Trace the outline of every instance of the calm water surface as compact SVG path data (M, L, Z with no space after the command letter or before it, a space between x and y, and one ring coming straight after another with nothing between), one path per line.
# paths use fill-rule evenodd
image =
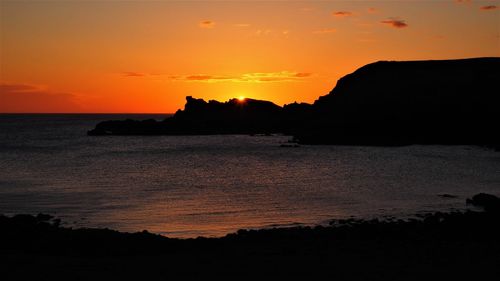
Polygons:
M500 195L500 153L472 146L411 146L394 148L335 146L301 146L297 148L279 147L288 141L288 136L254 136L238 135L218 136L88 137L85 132L101 120L132 118L136 119L165 118L158 115L0 115L0 213L7 214L29 213L34 214L41 212L55 215L71 226L84 227L105 227L126 231L140 231L144 229L172 237L221 236L241 228L256 228L302 224L320 224L334 218L386 216L405 216L419 212L464 208L464 199L480 192ZM458 198L445 199L437 196L444 193L453 194Z

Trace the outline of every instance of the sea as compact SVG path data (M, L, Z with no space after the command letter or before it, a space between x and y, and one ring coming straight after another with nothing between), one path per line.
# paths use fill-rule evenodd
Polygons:
M103 120L142 119L164 120L166 114L0 114L0 214L9 215L46 213L61 219L64 226L76 228L98 227L130 232L145 230L170 237L189 238L201 236L218 237L244 229L256 229L278 227L326 225L333 219L406 218L427 212L462 210L467 208L465 199L482 192L500 196L500 152L477 146L414 145L397 147L290 145L291 136L279 135L124 136L87 136L86 132Z

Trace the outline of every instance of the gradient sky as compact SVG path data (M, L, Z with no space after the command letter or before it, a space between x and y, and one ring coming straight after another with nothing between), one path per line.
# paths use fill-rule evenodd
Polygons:
M198 98L223 100L240 96L270 100L280 105L292 102L312 102L332 89L339 78L365 64L380 60L416 60L500 56L500 1L449 0L437 1L153 1L0 1L0 112L171 113L184 106L185 96L190 95Z

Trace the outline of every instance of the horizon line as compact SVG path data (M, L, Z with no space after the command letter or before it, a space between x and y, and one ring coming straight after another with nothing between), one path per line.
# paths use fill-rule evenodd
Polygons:
M110 112L101 112L97 113L89 112L0 112L0 115L26 115L30 114L47 115L58 115L56 114L63 115L99 115L97 114L106 115L173 115L176 113L132 113L120 112L116 113Z

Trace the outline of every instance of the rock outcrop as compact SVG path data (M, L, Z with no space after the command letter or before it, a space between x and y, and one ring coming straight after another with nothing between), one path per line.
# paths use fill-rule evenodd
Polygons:
M202 134L254 134L261 133L265 134L290 132L296 127L298 122L306 119L304 113L312 106L307 104L293 104L281 107L271 102L247 98L242 100L232 99L226 102L219 102L214 100L206 101L187 96L184 110L179 110L171 117L160 122L153 120L138 121L134 120L114 121L107 121L99 123L96 128L88 132L89 135L179 135Z

